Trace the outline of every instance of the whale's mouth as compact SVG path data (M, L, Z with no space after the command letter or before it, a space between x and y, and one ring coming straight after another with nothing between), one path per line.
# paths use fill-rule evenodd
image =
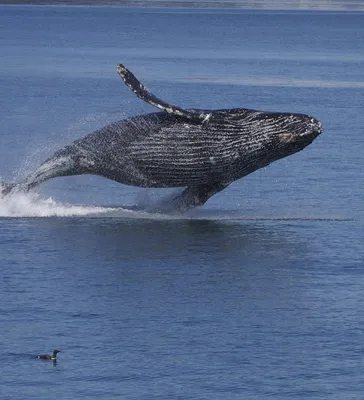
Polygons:
M298 134L293 133L289 132L280 133L278 136L281 142L285 144L299 144L306 145L312 142L321 132L316 131L312 132L311 131L309 132L305 132Z
M313 117L312 122L312 123L308 130L298 135L297 140L299 142L303 141L304 143L306 142L310 143L316 138L323 132L323 127L321 122L316 120Z
M316 119L316 123L314 125L315 129L317 129L320 135L323 131L323 127L321 122L317 120Z
M305 138L309 136L311 137L312 136L316 137L323 132L323 127L321 122L315 118L313 117L307 117L304 121L292 124L292 126L289 130L297 136L297 138Z
M314 136L315 138L323 132L323 127L321 122L315 118L312 117L309 124L309 128L305 135L308 136L306 135Z
M321 122L316 119L312 117L311 119L302 124L295 124L289 127L290 129L286 131L279 133L278 136L281 142L287 144L296 144L305 146L309 144L323 132L323 127Z

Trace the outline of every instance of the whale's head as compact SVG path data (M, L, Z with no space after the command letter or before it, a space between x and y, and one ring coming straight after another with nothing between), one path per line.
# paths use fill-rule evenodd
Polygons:
M311 116L303 114L275 113L271 112L253 112L249 113L245 121L245 126L249 133L246 136L248 144L247 148L251 148L257 160L260 160L262 165L267 165L276 160L283 158L300 151L310 144L322 133L323 129L321 122L315 118Z
M321 122L312 116L301 114L280 113L249 110L235 110L227 126L226 130L239 129L241 140L235 140L234 144L239 143L239 158L237 158L237 176L242 177L258 169L266 166L275 161L286 157L302 150L310 144L322 133L323 129Z
M277 117L276 124L275 138L277 141L277 145L279 149L290 154L294 153L303 149L310 144L323 132L323 128L321 122L314 117L303 114L281 114Z

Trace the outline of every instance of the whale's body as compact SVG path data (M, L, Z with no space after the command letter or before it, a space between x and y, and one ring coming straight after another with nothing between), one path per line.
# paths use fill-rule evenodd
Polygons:
M17 185L4 185L2 191L3 195L15 190L27 191L44 181L59 176L90 174L100 175L126 185L161 188L170 187L187 187L184 192L170 202L171 208L180 212L203 203L215 193L223 189L232 182L268 165L274 161L300 151L312 142L322 131L321 123L309 115L258 111L245 109L199 110L194 109L186 110L173 106L158 99L144 88L128 70L119 65L119 72L126 83L140 97L164 111L139 116L113 123L59 150L21 183Z

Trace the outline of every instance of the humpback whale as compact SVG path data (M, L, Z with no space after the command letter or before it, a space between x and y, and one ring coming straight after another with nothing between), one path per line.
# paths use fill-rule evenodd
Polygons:
M55 177L86 174L99 175L123 184L149 188L163 188L180 187L184 189L180 194L162 204L161 209L176 212L184 212L193 207L203 205L211 196L224 189L231 183L275 161L300 151L310 144L323 131L321 122L309 115L284 112L270 112L241 108L208 110L202 109L183 109L158 98L152 93L122 64L117 64L117 70L126 85L141 99L158 108L158 112L140 115L112 123L60 149L18 184L0 183L0 194L5 196L16 191L26 192L47 180Z

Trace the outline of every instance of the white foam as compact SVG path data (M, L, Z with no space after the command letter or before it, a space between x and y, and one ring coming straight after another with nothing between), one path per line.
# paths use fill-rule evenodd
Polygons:
M19 193L13 193L3 197L0 196L0 217L66 217L81 216L104 215L115 212L116 208L112 208L95 206L73 205L69 204L59 203L50 197L43 200L38 194L32 193Z

